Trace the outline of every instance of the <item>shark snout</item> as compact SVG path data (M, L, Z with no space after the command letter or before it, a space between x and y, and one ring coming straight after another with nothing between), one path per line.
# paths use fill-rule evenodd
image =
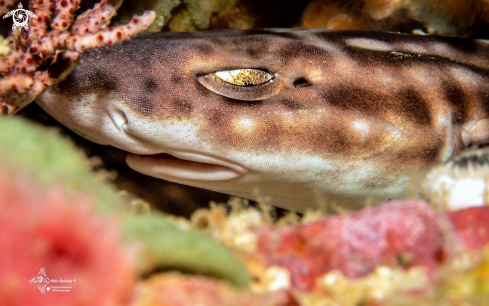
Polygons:
M188 183L188 181L220 181L234 179L248 172L246 168L234 162L200 149L196 144L196 135L189 135L192 125L185 125L181 131L173 122L161 122L147 126L148 120L141 120L136 116L119 108L108 110L109 118L118 136L113 135L114 141L113 145L131 153L126 160L129 166L135 170L151 176L181 183ZM178 136L187 133L187 138Z

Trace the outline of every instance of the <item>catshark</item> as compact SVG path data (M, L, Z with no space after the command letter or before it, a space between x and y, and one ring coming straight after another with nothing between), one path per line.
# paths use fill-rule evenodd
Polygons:
M316 205L318 194L328 201L351 208L363 206L367 198L375 204L404 196L412 173L446 161L469 145L489 142L489 45L486 41L401 34L355 31L279 29L246 31L234 30L185 33L145 33L123 43L86 51L81 56L79 64L67 78L44 92L35 101L56 119L83 137L100 144L113 146L129 152L126 163L135 170L157 178L252 199L255 191L272 197L272 204L297 211Z

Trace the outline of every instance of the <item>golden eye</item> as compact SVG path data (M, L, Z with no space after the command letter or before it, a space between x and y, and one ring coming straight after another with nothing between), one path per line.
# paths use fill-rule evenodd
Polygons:
M246 68L248 69L239 69L215 72L215 75L220 79L228 83L239 86L254 86L262 84L271 80L273 77L272 75L262 70L254 69Z

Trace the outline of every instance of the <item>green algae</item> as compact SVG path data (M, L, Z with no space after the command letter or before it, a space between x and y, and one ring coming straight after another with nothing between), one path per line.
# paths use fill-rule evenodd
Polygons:
M0 117L0 170L27 171L33 174L42 186L47 186L54 183L60 183L69 192L94 195L96 211L100 213L110 213L122 220L125 241L143 246L139 255L138 264L142 274L161 269L166 270L171 269L198 274L205 274L225 279L237 286L246 286L249 281L249 276L243 264L231 254L228 249L210 237L201 233L180 229L161 213L155 212L148 214L137 214L124 210L116 190L107 183L98 178L92 171L89 160L71 143L62 137L58 131L33 124L16 117L10 118Z

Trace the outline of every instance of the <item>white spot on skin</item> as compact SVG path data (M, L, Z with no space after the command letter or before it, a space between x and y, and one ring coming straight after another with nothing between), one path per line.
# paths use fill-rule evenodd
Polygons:
M289 128L290 129L297 128L297 126L299 123L299 122L292 112L282 112L280 114L282 118L282 125Z
M368 123L362 120L354 120L352 123L352 129L353 129L358 133L359 133L363 136L365 136L369 133L370 127Z
M368 135L370 131L370 125L366 122L362 120L353 120L351 124L351 128L355 134L361 137L362 139L363 140L368 137Z
M323 78L323 71L320 69L313 69L309 68L307 71L308 75L309 78L312 83L320 82Z
M253 127L254 123L252 122L254 121L249 118L243 118L239 120L239 125L245 128L249 128Z
M256 126L254 120L250 118L246 117L244 117L233 120L233 129L236 133L245 134L249 134L253 132Z
M369 50L378 51L393 51L394 49L392 46L384 42L371 39L359 38L354 38L350 39L347 39L345 43L351 46Z

